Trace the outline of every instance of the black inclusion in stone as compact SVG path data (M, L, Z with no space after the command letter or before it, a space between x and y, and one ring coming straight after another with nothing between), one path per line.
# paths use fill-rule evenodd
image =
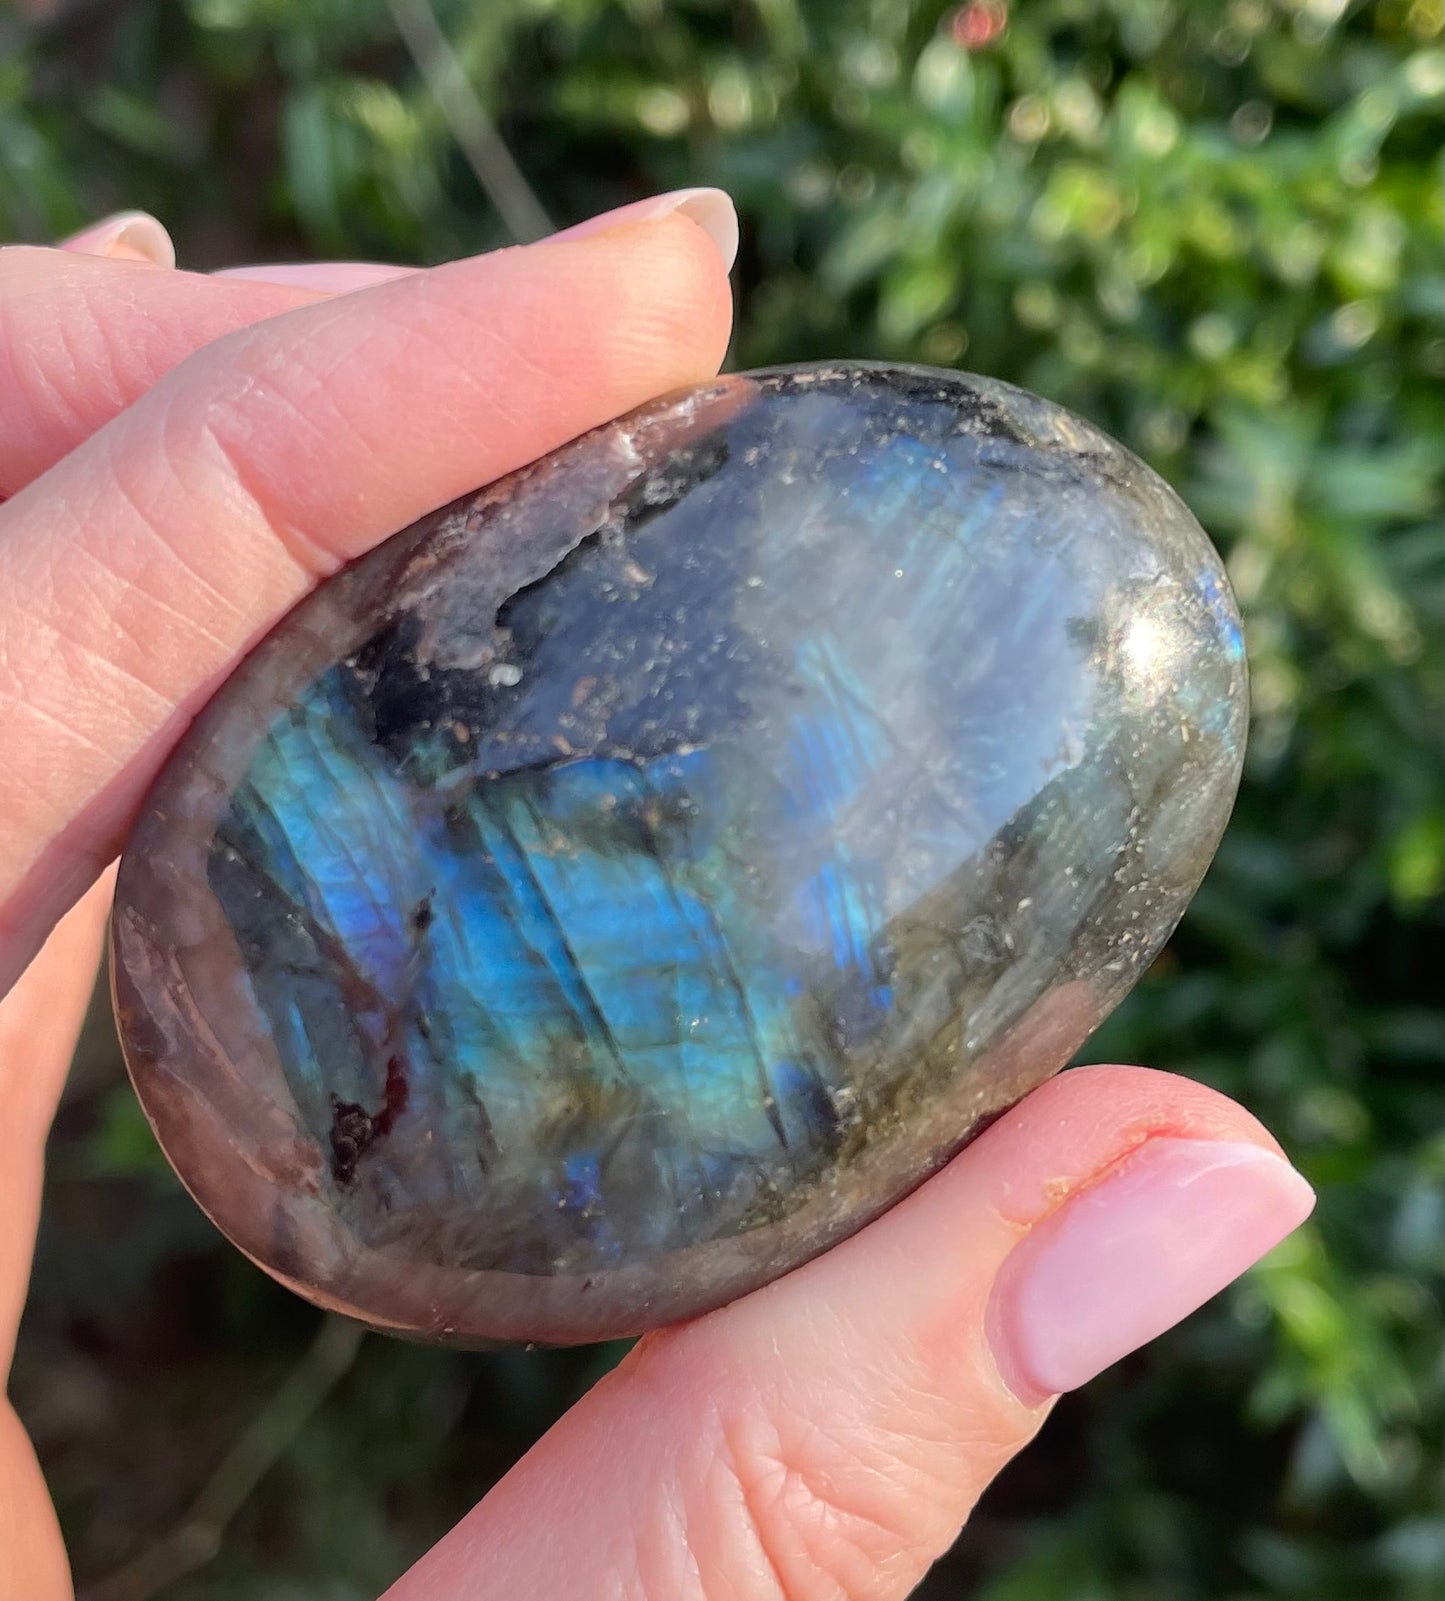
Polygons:
M339 1184L346 1185L353 1179L358 1163L375 1142L388 1137L407 1104L408 1089L404 1066L397 1055L387 1061L383 1104L374 1112L368 1112L363 1106L332 1097L332 1122L329 1137L332 1175Z
M1080 419L1003 384L929 369L827 365L731 377L656 402L417 523L326 584L275 630L206 709L156 785L122 863L113 933L118 1016L135 1083L168 1153L211 1216L256 1260L333 1309L437 1340L567 1342L631 1334L717 1305L812 1257L900 1198L1010 1103L1062 1066L1157 954L1204 873L1228 814L1242 761L1246 686L1238 622L1218 558L1184 507L1147 468Z

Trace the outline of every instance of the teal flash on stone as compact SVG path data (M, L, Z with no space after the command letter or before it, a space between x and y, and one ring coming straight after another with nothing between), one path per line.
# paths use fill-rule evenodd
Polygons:
M1146 466L1079 418L1002 383L920 368L825 365L739 375L661 400L426 518L320 588L262 643L207 708L152 790L122 864L112 935L117 1012L133 1079L162 1144L201 1206L252 1259L318 1302L381 1327L441 1340L567 1342L628 1335L717 1305L797 1265L858 1228L925 1179L987 1121L1063 1065L1159 952L1208 866L1234 800L1244 745L1247 693L1239 623L1219 559L1184 506Z

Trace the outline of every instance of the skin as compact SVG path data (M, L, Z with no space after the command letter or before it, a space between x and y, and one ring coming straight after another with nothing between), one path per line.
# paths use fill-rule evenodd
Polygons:
M44 1142L95 973L114 861L143 792L194 713L250 646L315 583L419 515L659 393L715 373L728 343L730 300L724 262L695 222L675 214L392 278L337 278L340 295L312 286L168 271L122 239L0 251L0 729L0 993L0 1102L6 1109L0 1179L0 1359L8 1372L37 1221ZM899 1601L954 1538L981 1491L1042 1424L1053 1399L1005 1381L990 1340L988 1308L995 1277L1021 1238L1152 1140L1174 1136L1279 1148L1246 1111L1205 1088L1141 1068L1070 1072L1038 1091L893 1212L810 1266L710 1316L645 1338L452 1533L388 1592L388 1601L638 1597L646 1601ZM73 1594L63 1547L34 1456L13 1411L0 1408L0 1601L62 1601Z

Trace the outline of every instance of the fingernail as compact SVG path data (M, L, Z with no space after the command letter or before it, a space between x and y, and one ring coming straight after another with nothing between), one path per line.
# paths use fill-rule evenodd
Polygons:
M166 268L174 268L176 261L174 245L167 230L155 217L140 211L127 211L115 214L62 241L60 248L76 252L115 259L144 261Z
M1077 1387L1169 1328L1210 1299L1303 1222L1315 1203L1310 1185L1285 1160L1253 1143L1161 1138L1150 1140L1095 1183L1074 1195L1015 1246L996 1279L988 1314L989 1336L1001 1374L1011 1390L1029 1405Z
M218 270L211 276L301 287L332 293L344 293L412 274L418 269L398 265L362 262L321 262L288 264L257 264Z
M623 224L657 220L677 213L686 216L710 236L723 262L725 270L730 270L737 255L739 232L737 213L731 198L723 190L709 187L697 187L679 190L631 203L574 225L551 236L549 242L582 238Z

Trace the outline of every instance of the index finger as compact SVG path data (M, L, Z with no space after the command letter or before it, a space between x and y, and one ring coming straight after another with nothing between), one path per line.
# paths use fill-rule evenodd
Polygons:
M725 349L731 315L724 264L704 231L676 214L579 239L499 252L305 307L210 344L0 509L0 723L7 731L7 758L0 773L0 990L9 986L54 921L116 853L140 797L195 711L245 650L319 579L424 513L662 392L714 373Z

